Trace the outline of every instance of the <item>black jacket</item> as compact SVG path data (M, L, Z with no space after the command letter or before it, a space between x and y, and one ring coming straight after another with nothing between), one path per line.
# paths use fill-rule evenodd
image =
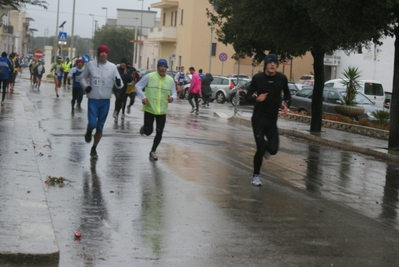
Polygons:
M202 80L202 85L201 90L203 95L206 95L211 96L212 94L212 90L210 86L211 82L214 80L212 75L210 73L206 73L205 77Z
M246 101L250 103L255 103L255 107L253 113L273 120L277 120L279 109L282 103L281 95L284 91L284 100L289 101L291 97L290 92L288 86L288 81L285 75L277 72L274 76L268 76L263 72L257 74L253 77L249 88L246 95ZM268 93L266 99L262 102L255 102L258 95L263 93ZM256 93L256 96L253 95Z
M124 85L122 89L120 89L121 91L125 92L127 88L127 85L133 81L134 79L133 74L134 68L131 67L127 67L127 71L128 72L124 73L124 69L119 66L118 69L120 75L122 79Z

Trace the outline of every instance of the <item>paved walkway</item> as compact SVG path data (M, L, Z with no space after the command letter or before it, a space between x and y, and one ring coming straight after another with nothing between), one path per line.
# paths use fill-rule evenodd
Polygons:
M320 133L310 133L310 125L307 123L297 122L280 118L278 121L278 125L280 134L289 135L301 138L342 149L356 152L376 157L380 159L396 163L399 163L399 151L388 151L388 141L362 135L324 127ZM252 114L245 112L229 118L229 120L251 127L250 118Z
M35 132L35 110L24 92L16 88L15 93L7 96L5 103L0 110L0 165L1 169L0 190L0 260L5 259L21 262L27 262L32 263L36 262L57 263L59 259L59 250L47 204L43 181L36 162L37 153L32 142ZM281 134L290 135L336 147L370 155L383 159L399 163L399 153L389 153L386 148L387 141L332 129L325 129L319 134L310 134L308 124L279 119L278 125ZM234 122L249 126L251 113L247 112L237 116L229 117L214 104L215 110L213 116L222 117Z

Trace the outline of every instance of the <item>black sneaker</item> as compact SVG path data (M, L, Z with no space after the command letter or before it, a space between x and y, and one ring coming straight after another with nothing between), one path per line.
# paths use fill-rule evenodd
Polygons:
M85 141L88 143L90 143L92 139L92 129L91 131L88 127L85 135Z
M93 146L91 149L90 156L94 159L98 159L98 155L95 148Z

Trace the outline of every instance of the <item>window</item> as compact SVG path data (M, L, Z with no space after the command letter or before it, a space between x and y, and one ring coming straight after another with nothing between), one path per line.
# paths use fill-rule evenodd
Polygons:
M383 89L381 84L374 83L368 82L369 83L365 83L365 93L366 95L370 95L383 96L384 94Z
M163 24L161 25L165 26L166 18L166 13L163 13Z
M181 10L181 20L180 24L183 25L183 18L184 10Z
M211 57L212 56L216 56L216 46L217 44L216 43L212 43Z
M170 25L173 26L173 23L174 13L172 10L171 15L171 21Z
M312 88L306 88L308 89L303 89L297 92L298 93L294 96L303 97L307 97L311 92L312 94L313 90Z
M333 91L329 91L328 94L328 96L326 102L328 103L332 103L336 104L338 99L339 101L340 99L340 98L337 92Z
M220 84L221 80L222 79L218 77L214 77L214 80L210 83L213 84Z
M328 83L323 86L327 87L334 87L334 83Z
M229 83L230 83L228 79L222 79L221 84L224 85L229 85Z
M177 11L176 9L175 13L174 26L177 26Z

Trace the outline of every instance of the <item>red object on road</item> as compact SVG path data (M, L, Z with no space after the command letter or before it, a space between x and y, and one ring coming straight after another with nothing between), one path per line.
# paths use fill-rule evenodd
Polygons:
M76 232L75 235L76 238L81 238L81 233L80 232Z
M39 50L36 50L34 54L35 58L39 59L43 57L43 52L42 51L38 49Z

